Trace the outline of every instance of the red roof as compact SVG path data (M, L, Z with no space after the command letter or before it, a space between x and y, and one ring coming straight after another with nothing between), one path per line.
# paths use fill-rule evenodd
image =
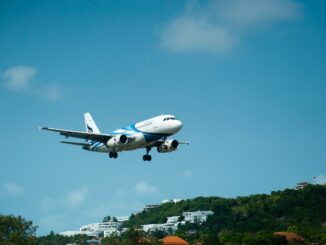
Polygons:
M304 241L304 238L297 234L292 232L275 232L274 235L277 236L281 236L285 237L287 241L300 241L298 242Z
M177 236L166 236L166 237L160 240L164 245L189 245L189 243Z

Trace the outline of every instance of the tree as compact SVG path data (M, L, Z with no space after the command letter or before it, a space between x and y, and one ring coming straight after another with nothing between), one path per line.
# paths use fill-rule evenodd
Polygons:
M33 226L33 225L32 221L28 221L23 218L20 216L16 217L12 215L0 215L0 244L20 244L25 245L34 244L36 240L35 234L37 227L38 226Z
M103 222L110 222L111 220L111 216L107 216L103 218Z
M127 230L127 231L123 233L123 238L125 238L128 242L130 244L134 245L141 244L142 242L142 240L145 236L144 231L140 229L131 228Z

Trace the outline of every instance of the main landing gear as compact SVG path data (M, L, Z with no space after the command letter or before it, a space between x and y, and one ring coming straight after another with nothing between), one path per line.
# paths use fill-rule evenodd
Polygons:
M146 149L146 153L147 154L143 155L143 160L146 161L151 161L152 158L151 155L148 154L151 149L152 148L147 147Z
M118 157L118 153L114 152L110 152L109 155L110 158L117 158Z

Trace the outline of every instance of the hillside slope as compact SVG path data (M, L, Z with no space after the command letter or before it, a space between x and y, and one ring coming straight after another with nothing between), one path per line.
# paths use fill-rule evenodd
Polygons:
M148 211L144 211L136 215L132 215L129 221L126 225L128 227L152 223L160 223L165 222L167 216L181 215L183 211L211 210L214 211L214 215L208 217L207 222L201 225L195 224L188 224L180 227L177 233L188 238L193 240L198 236L218 237L222 234L251 234L251 236L255 234L264 232L269 235L276 231L292 231L301 235L310 241L326 242L326 187L319 185L310 185L305 188L299 190L289 189L273 192L269 195L265 194L253 195L245 197L230 198L210 197L199 197L194 199L184 200L175 204L171 203L163 204L158 207ZM188 235L190 229L193 235Z

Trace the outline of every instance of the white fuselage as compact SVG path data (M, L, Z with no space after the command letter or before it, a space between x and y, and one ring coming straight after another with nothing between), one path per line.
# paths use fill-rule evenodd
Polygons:
M174 117L173 115L160 115L138 123L130 125L130 126L118 129L109 134L124 135L134 139L126 144L120 144L114 147L108 147L106 144L94 141L90 141L91 145L89 146L87 150L106 153L109 152L116 152L132 150L139 148L150 147L154 145L157 140L165 140L169 136L176 134L182 127L182 122Z

